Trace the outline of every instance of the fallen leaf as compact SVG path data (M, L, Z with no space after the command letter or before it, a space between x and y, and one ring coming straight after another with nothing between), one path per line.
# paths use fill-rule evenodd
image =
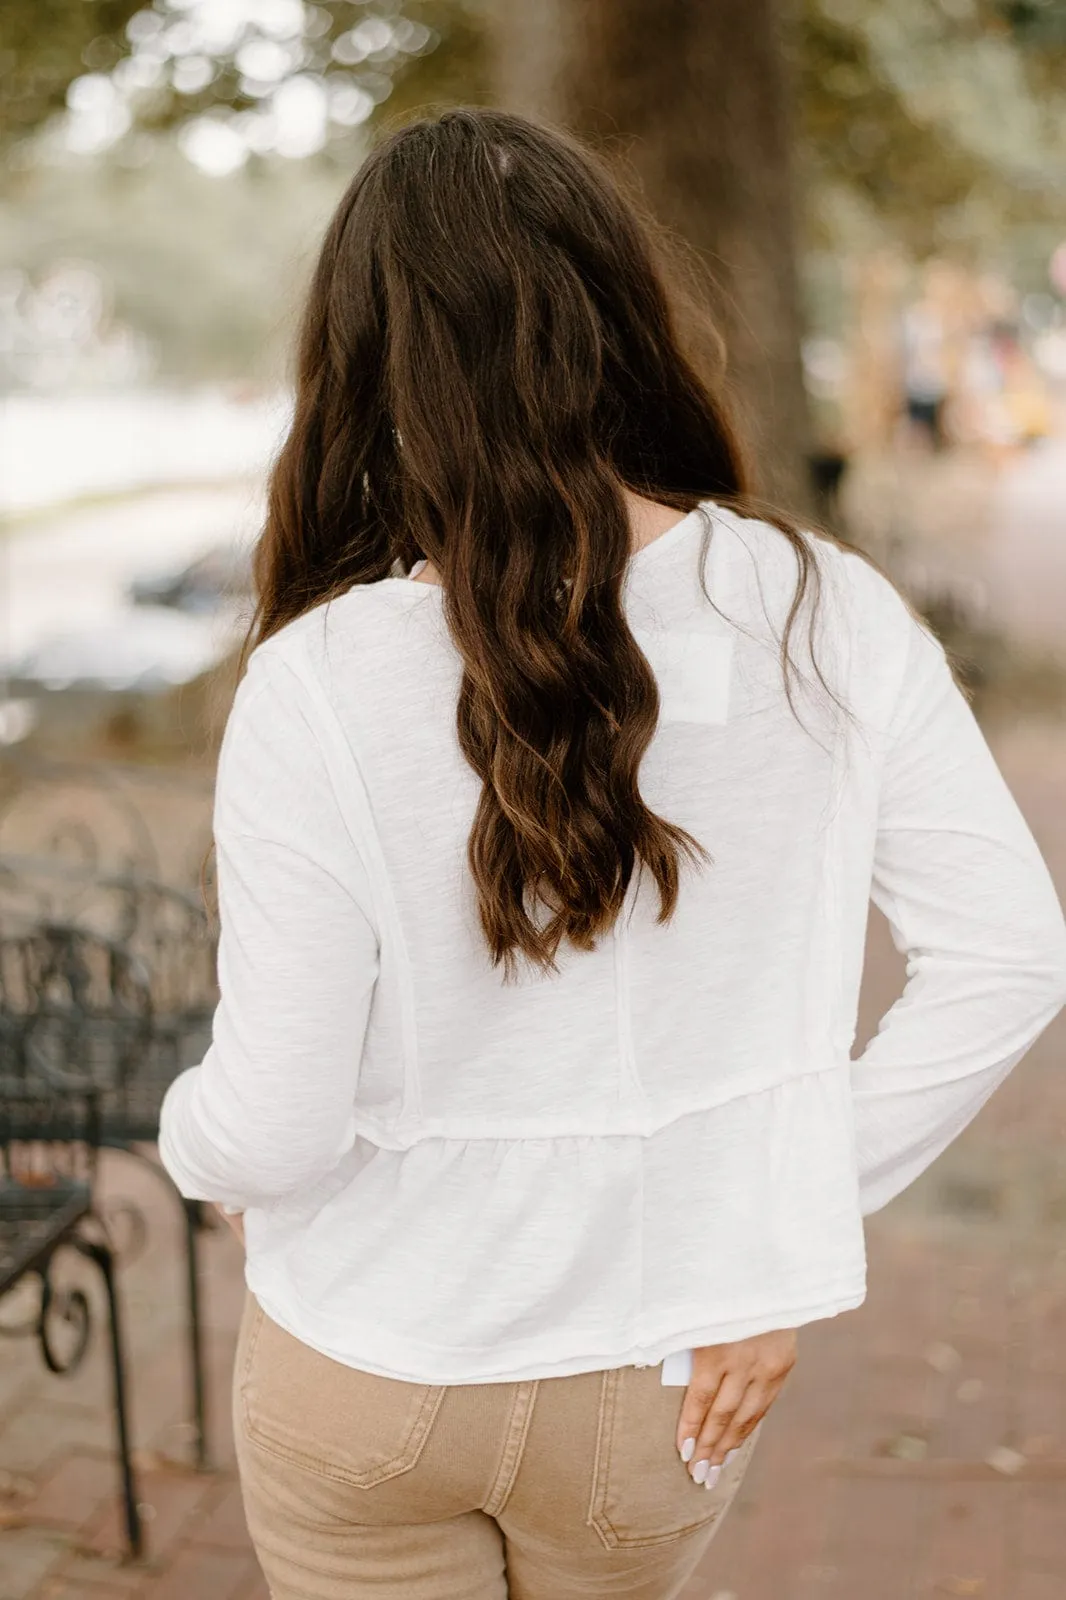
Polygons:
M957 1349L949 1344L942 1342L937 1342L930 1345L925 1352L925 1360L935 1370L943 1374L955 1371L961 1364L962 1359Z
M886 1454L893 1458L908 1461L917 1461L922 1460L926 1457L928 1449L927 1441L919 1436L910 1434L902 1433L889 1440L886 1449Z
M1006 1446L997 1446L986 1455L985 1460L988 1465L998 1472L1008 1476L1016 1475L1026 1464L1026 1458L1021 1452Z

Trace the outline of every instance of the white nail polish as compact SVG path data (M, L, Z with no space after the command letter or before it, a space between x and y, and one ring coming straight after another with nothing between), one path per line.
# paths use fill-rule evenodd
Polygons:
M705 1460L701 1460L695 1466L692 1471L693 1480L698 1484L704 1482L710 1469L709 1463Z
M696 1444L696 1439L693 1437L685 1439L679 1453L683 1462L687 1464L692 1458L695 1452Z
M739 1453L739 1447L730 1450L724 1459L723 1465L728 1465Z
M720 1465L714 1465L709 1468L705 1482L705 1489L712 1490L718 1481L722 1469Z

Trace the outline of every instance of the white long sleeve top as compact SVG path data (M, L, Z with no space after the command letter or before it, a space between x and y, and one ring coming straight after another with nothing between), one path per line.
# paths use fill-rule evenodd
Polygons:
M333 1359L388 1376L433 1384L514 1380L638 1363L836 1314L861 1302L866 1288L862 1218L905 1188L961 1130L1066 1000L1066 928L1045 864L934 639L859 556L812 539L824 590L814 651L847 716L806 672L791 713L784 692L777 640L795 587L796 557L779 531L708 503L631 557L624 590L628 620L658 679L662 713L639 776L646 803L705 843L714 865L683 868L677 913L661 926L653 885L633 879L622 918L592 953L561 949L558 973L504 985L482 942L465 851L481 783L460 755L454 723L461 664L444 624L441 589L400 576L361 586L293 622L254 651L225 730L214 802L221 912L220 999L208 1055L174 1082L163 1105L160 1155L183 1194L246 1210L247 1282L270 1317ZM870 896L907 954L907 986L858 1060L851 1058ZM698 586L700 532L709 524L708 605ZM807 624L794 633L802 671Z

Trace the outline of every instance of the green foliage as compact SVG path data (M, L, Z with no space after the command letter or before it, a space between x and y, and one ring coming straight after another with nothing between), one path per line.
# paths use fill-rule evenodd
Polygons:
M167 372L188 374L265 369L279 349L278 320L332 203L366 146L362 112L336 124L324 153L297 163L254 157L245 170L226 179L205 178L174 152L171 131L205 115L253 118L265 103L263 86L248 77L245 45L267 37L250 6L244 26L193 80L183 68L183 47L171 30L182 14L161 0L3 0L0 54L0 145L26 138L63 107L69 82L85 72L108 73L146 39L158 64L131 93L135 130L108 155L65 165L18 163L0 191L0 264L41 271L56 255L79 255L96 262L113 290L116 312L157 340ZM814 323L831 326L840 300L839 262L861 247L892 240L918 259L934 251L996 257L1038 282L1066 209L1066 0L799 0L788 39L797 85L796 161L804 203L804 258L809 285L828 311ZM425 105L485 101L491 94L486 0L311 0L291 49L290 72L307 74L372 110L370 125L400 121ZM353 30L377 17L398 25L379 49L352 46Z
M352 168L349 162L327 160L255 162L222 181L201 173L169 145L161 145L151 163L130 169L96 161L40 168L26 176L26 187L16 194L0 195L0 270L17 267L36 279L58 260L74 258L91 262L108 286L112 314L153 341L164 376L185 380L246 376L272 384L283 375L296 308L326 223Z
M195 93L179 93L170 70L138 102L134 133L102 156L62 156L54 147L13 166L0 189L0 265L39 280L58 259L91 261L108 289L111 314L153 342L162 374L179 379L246 377L276 382L288 352L295 309L327 219L366 148L365 126L341 127L321 154L300 161L254 156L243 169L222 179L202 173L177 150L170 132L207 111L222 114L254 110L257 99L242 89L236 58L241 43L257 36L253 20L215 62L211 82ZM384 0L366 9L331 0L307 11L310 36L299 69L368 89L388 122L409 115L420 105L487 98L486 36L476 9L457 0ZM0 141L9 142L36 131L61 107L72 78L115 65L128 47L122 31L131 14L139 16L132 33L142 38L176 15L164 4L101 5L89 0L49 0L48 25L37 0L4 0L8 99L0 98ZM399 15L430 29L426 49L378 53L383 58L348 67L330 54L337 39L366 15ZM14 96L14 82L43 84L47 67L48 94Z
M126 22L142 7L142 0L3 0L0 39L0 132L6 140L35 131L47 117L64 106L67 87L75 77L88 71L110 71L127 51Z
M326 86L337 109L334 131L338 137L389 100L389 113L423 102L486 97L485 24L477 0L377 0L373 6L351 0L317 0L303 6L303 23L293 32L279 31L270 15L257 16L253 3L227 27L219 26L209 57L196 39L197 13L184 13L174 0L44 0L45 17L33 0L4 0L12 16L0 62L0 138L7 140L33 131L62 106L69 83L83 72L118 72L115 76L141 130L164 130L210 112L226 116L255 115L269 100L269 90L288 77L305 74ZM273 58L261 79L256 76L257 61Z
M1066 46L1066 0L994 0L991 10L1000 17L1015 39L1023 45L1040 47L1055 46Z
M843 193L917 257L942 248L970 254L1014 226L1061 225L1065 195L1061 151L1066 128L1066 76L1051 31L1029 28L1000 0L895 0L891 7L869 0L805 0L793 48L798 82L799 158L811 206L812 244L833 246L832 207L819 204ZM1066 21L1066 0L1028 7L1047 21Z
M485 104L493 100L487 32L481 7L476 0L433 0L433 5L423 4L419 14L426 23L434 28L439 41L434 51L407 60L395 74L392 94L382 110L388 121L399 120L430 106L453 104Z
M841 193L919 256L946 244L963 246L993 228L1061 216L1065 194L1060 153L1066 133L1066 0L825 0L800 0L790 38L798 92L798 162L811 205L811 244L833 246ZM130 47L124 28L154 67L131 95L140 128L166 129L202 114L253 115L263 106L266 87L249 76L248 49L272 36L253 6L198 80L185 71L189 45L180 42L181 14L165 0L4 0L5 42L0 58L0 138L25 133L62 105L67 83L83 70L107 72ZM372 117L394 120L425 104L488 99L487 0L316 0L305 7L302 31L284 43L288 73L310 74L341 98L355 96L354 126L372 104ZM346 138L342 114L334 136ZM367 38L377 24L383 38Z
M881 73L868 41L860 31L826 14L816 0L808 0L796 55L799 115L799 164L804 187L813 196L832 188L844 188L921 254L931 244L930 233L947 208L963 201L983 172L980 160L963 146L949 127L936 137L934 157L930 160L930 127L914 115L897 87ZM813 242L828 245L834 242L822 226L826 218L816 208L811 214Z

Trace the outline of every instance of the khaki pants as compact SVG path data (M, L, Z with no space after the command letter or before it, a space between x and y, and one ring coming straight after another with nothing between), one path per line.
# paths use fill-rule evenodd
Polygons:
M662 1387L659 1368L623 1368L540 1381L436 1387L386 1379L338 1364L308 1348L272 1323L249 1295L241 1331L234 1380L235 1435L248 1526L274 1600L496 1600L588 1600L602 1596L641 1600L672 1600L698 1564L743 1477L755 1440L749 1439L710 1491L693 1483L675 1448L675 1431L684 1390Z

